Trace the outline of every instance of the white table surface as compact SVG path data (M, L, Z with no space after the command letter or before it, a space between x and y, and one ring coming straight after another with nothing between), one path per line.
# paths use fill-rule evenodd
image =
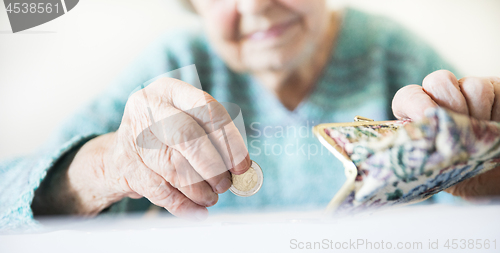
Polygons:
M500 252L500 205L455 206L441 205L422 205L401 207L335 219L323 216L321 211L311 212L286 212L239 214L221 214L210 216L208 220L203 222L192 222L164 216L149 217L139 216L131 216L107 218L103 217L87 220L56 219L43 221L45 229L36 233L22 234L0 234L0 252L167 252L340 252L344 251L359 252ZM460 239L473 240L481 239L481 246L487 238L490 244L490 249L460 249ZM292 249L303 242L302 246L307 247L306 243L323 242L324 239L333 241L327 249L307 250ZM422 248L414 249L395 249L401 241L402 248L407 243L421 242ZM352 247L352 242L370 242L374 244L371 249L356 245ZM452 239L457 239L459 249L445 248L447 239L452 247ZM394 249L374 249L376 241L381 245L382 241L386 248L389 242ZM429 250L429 242L436 242L437 239L439 250ZM335 245L348 248L348 250L335 249ZM496 249L492 247L496 239Z

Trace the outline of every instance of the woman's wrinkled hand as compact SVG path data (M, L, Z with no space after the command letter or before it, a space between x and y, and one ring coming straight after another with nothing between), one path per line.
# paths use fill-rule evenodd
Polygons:
M418 120L424 117L424 113L426 109L439 106L455 112L468 115L481 120L500 121L500 78L496 77L468 77L457 80L453 73L445 70L441 70L428 75L423 81L422 86L416 85L411 85L404 87L397 92L393 100L392 107L394 115L400 119L405 119ZM500 195L500 168L496 168L478 176L469 179L447 189L446 191L456 196L460 196L469 200Z
M110 189L120 195L135 198L145 197L158 206L163 207L176 216L191 218L202 220L208 215L207 207L217 204L218 195L228 190L232 183L230 171L236 174L244 173L250 166L250 159L242 137L225 108L208 94L184 82L169 78L162 78L132 95L127 102L122 122L117 132L111 134L103 161L104 166L103 170L104 178Z

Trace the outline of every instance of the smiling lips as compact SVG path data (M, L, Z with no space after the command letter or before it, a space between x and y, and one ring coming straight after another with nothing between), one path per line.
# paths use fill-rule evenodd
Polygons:
M255 32L245 36L247 39L254 40L263 40L267 39L276 38L283 34L286 30L298 22L298 19L295 19L275 25L266 30Z

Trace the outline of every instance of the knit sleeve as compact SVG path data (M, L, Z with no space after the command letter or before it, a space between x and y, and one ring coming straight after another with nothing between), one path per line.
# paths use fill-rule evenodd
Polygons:
M51 152L42 152L28 156L10 159L0 162L0 230L7 229L28 228L32 228L36 227L37 223L33 218L33 214L30 206L34 196L34 192L46 175L48 170L53 167L59 158L63 156L71 150L82 145L87 141L96 136L92 135L77 135L55 149Z
M45 178L48 171L52 169L59 159L73 149L80 147L92 138L117 130L120 125L126 102L131 92L142 84L153 78L183 66L194 64L190 47L191 35L170 32L148 47L142 55L132 64L99 96L79 109L69 118L50 136L48 141L34 154L23 157L7 160L0 162L0 229L18 228L37 224L33 217L31 205L36 190Z

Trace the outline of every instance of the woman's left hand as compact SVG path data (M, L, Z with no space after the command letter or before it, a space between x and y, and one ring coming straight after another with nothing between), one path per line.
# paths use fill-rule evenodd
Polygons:
M405 119L418 120L424 117L424 113L426 109L439 106L455 112L465 114L480 120L500 121L500 78L496 77L468 77L457 80L453 73L445 70L439 70L427 76L423 81L422 86L416 85L411 85L401 88L396 94L393 100L392 105L393 112L396 117L400 119ZM475 177L466 180L454 186L447 189L446 191L452 194L469 200L500 195L500 166L494 169Z

